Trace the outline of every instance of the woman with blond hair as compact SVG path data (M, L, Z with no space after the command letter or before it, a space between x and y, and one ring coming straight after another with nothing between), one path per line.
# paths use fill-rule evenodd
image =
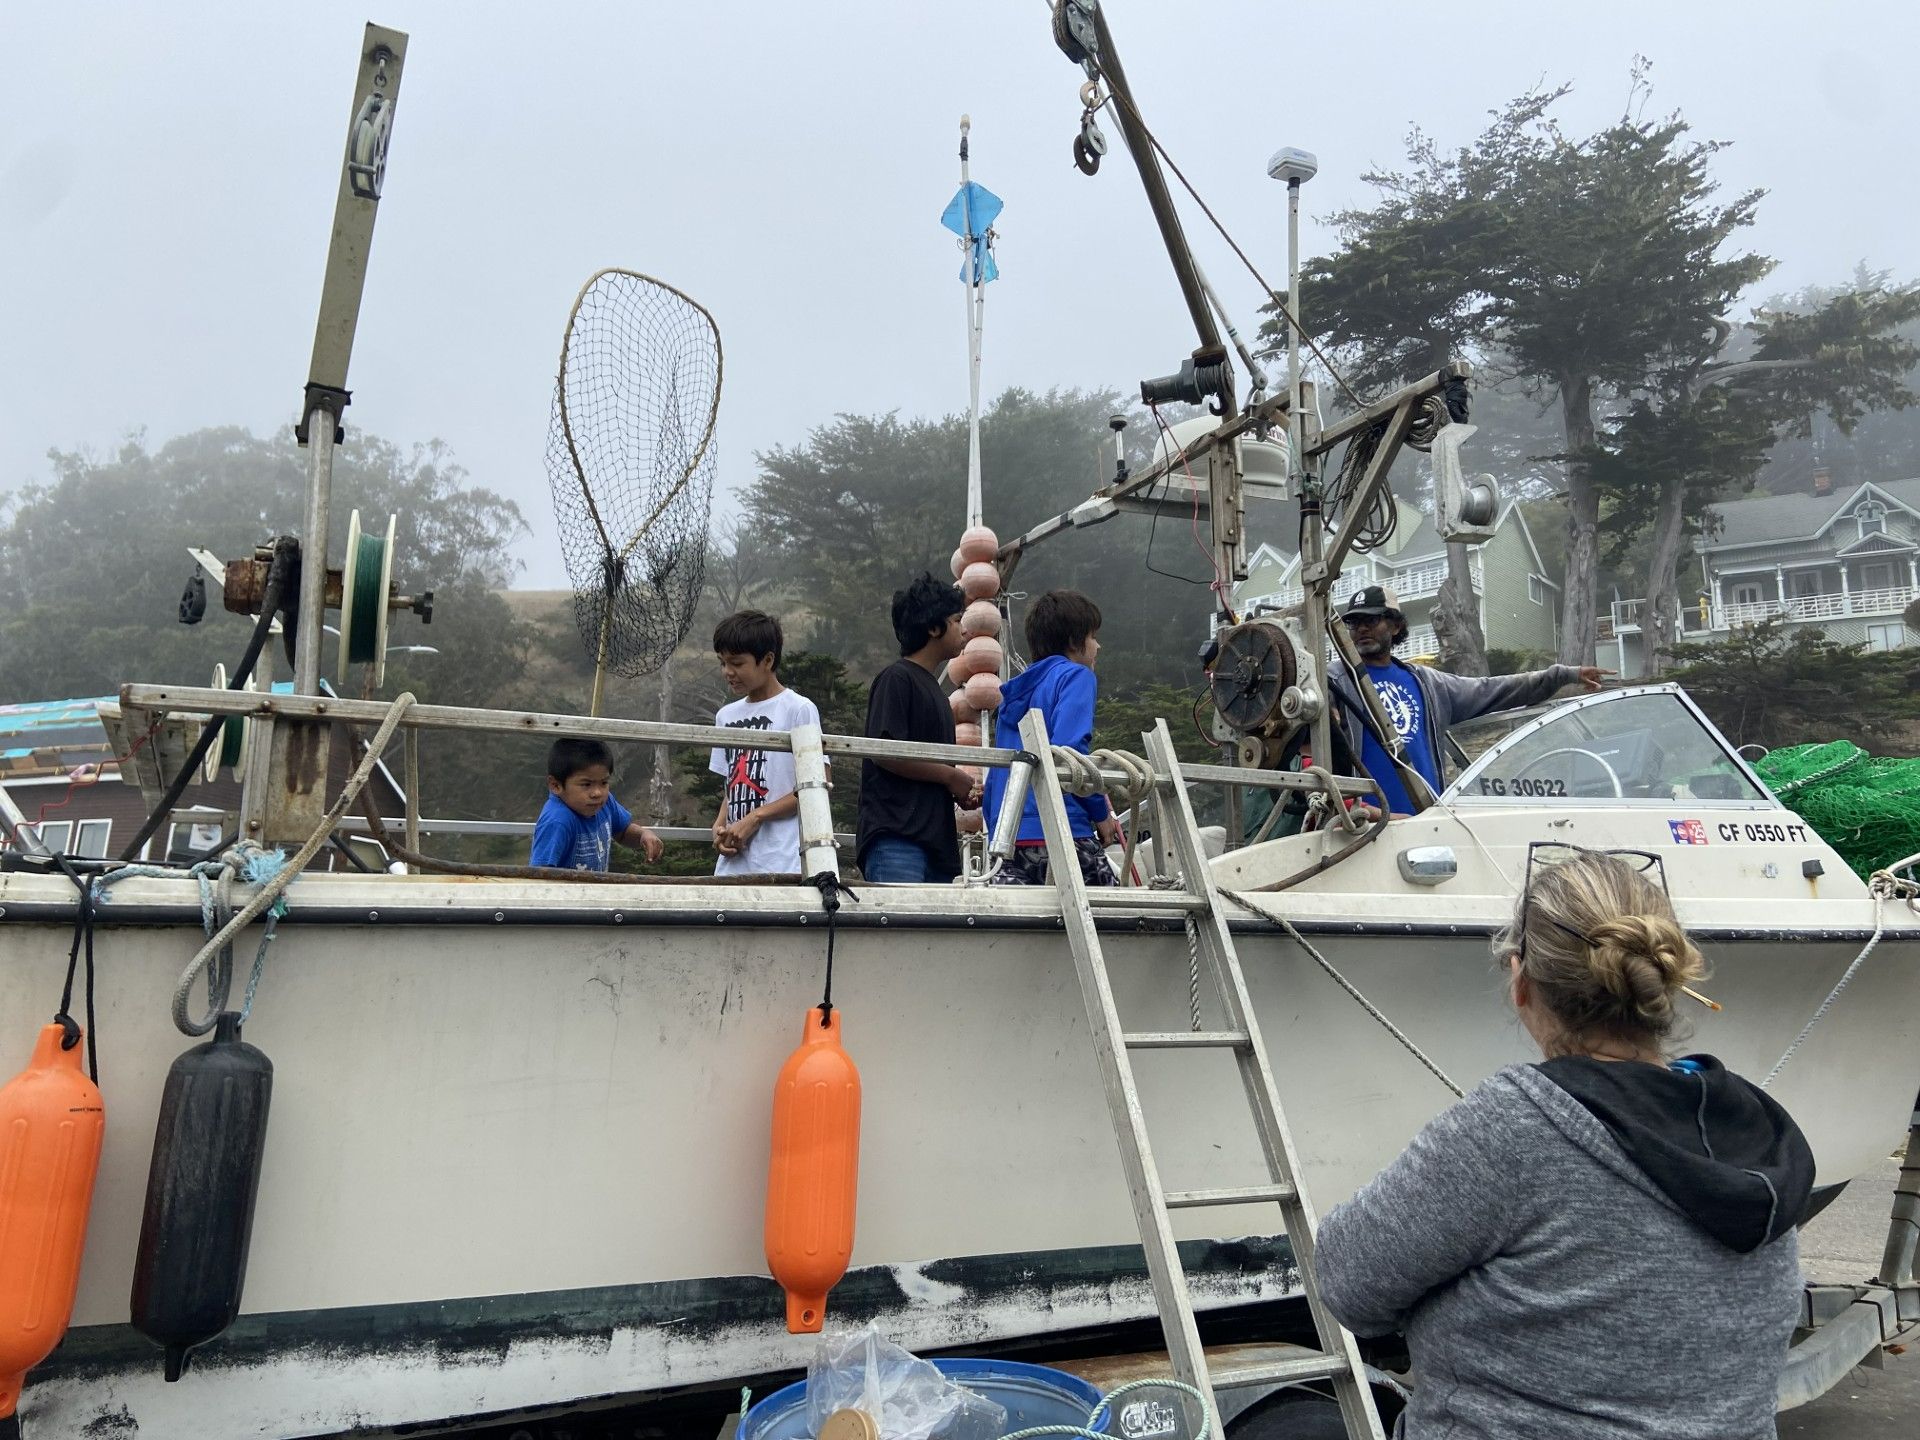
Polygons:
M1770 1098L1705 1054L1669 1059L1679 1005L1706 966L1646 870L1657 857L1534 846L1515 920L1496 941L1513 1007L1544 1059L1499 1071L1427 1126L1395 1162L1323 1221L1315 1246L1318 1281L1331 1312L1361 1336L1405 1332L1417 1383L1397 1433L1408 1440L1551 1437L1555 1440L1772 1440L1777 1381L1801 1302L1795 1233L1814 1179L1811 1153L1795 1122ZM1535 865L1536 851L1568 854L1560 863Z

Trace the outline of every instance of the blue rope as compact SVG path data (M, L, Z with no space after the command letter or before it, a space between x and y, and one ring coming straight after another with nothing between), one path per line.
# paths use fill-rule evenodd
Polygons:
M246 884L266 886L283 871L288 861L284 850L266 848L251 840L240 840L223 857L197 862L185 871L197 881L204 934L211 938L225 921L219 914L214 882L223 872L232 873ZM268 909L263 933L243 995L240 1018L243 1023L248 1019L263 974L267 953L276 936L278 920L288 912L284 893ZM94 879L97 897L104 904L109 886L129 877L178 878L182 873L178 868L136 864L119 868ZM208 968L208 994L211 1011L223 1010L230 987L232 952L228 945Z

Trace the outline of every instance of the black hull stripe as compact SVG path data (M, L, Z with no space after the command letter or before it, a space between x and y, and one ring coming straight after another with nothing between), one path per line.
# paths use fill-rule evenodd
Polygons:
M616 906L538 906L378 907L302 904L291 909L281 925L350 926L402 926L641 927L787 929L820 928L825 917L815 913L770 913L718 907L628 908ZM1064 917L970 913L860 913L846 906L836 922L841 930L887 929L929 931L963 930L1062 933ZM1300 932L1313 935L1486 939L1502 928L1502 923L1446 923L1298 918L1292 922ZM1693 926L1688 933L1713 943L1864 943L1874 932L1865 927L1813 928ZM108 902L95 913L99 927L200 926L198 904L166 905ZM0 906L0 923L72 924L77 916L74 902L10 902ZM1178 917L1099 913L1095 925L1105 933L1178 934L1183 928ZM1283 934L1278 923L1237 915L1228 922L1235 933ZM1886 930L1882 944L1920 942L1920 929Z
M224 1334L193 1352L192 1370L208 1372L282 1362L313 1366L427 1355L439 1365L505 1358L509 1345L531 1341L610 1340L617 1329L666 1329L681 1343L755 1329L785 1336L785 1299L776 1283L764 1276L722 1277L385 1305L243 1315ZM1034 1315L1033 1335L1049 1333L1055 1293L1149 1280L1139 1246L1109 1246L946 1259L914 1267L926 1280L957 1287L963 1293L938 1309L963 1320L990 1306L1015 1306ZM131 1369L160 1369L161 1350L128 1325L74 1327L54 1354L31 1372L28 1383L105 1380ZM1299 1289L1291 1248L1284 1235L1233 1240L1180 1242L1180 1256L1189 1276L1230 1286L1244 1276L1249 1294L1275 1278L1291 1294ZM915 1307L889 1265L853 1269L831 1292L834 1319L857 1324ZM1152 1310L1143 1287L1140 1307L1113 1318L1128 1321ZM742 1376L713 1382L738 1384Z

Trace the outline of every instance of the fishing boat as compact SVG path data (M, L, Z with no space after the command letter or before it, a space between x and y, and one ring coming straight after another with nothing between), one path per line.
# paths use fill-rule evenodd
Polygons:
M873 1320L909 1349L983 1348L1110 1330L1154 1315L1058 891L1051 887L814 885L836 868L824 789L804 812L808 877L788 883L606 883L463 873L298 873L233 884L233 906L275 883L286 899L244 1036L273 1058L274 1090L239 1318L169 1381L158 1345L128 1324L157 1121L204 932L201 881L186 872L124 874L16 854L0 870L0 1048L24 1055L83 955L107 1126L70 1330L20 1401L22 1434L237 1437L442 1430L739 1385L806 1365L815 1339L791 1332L762 1244L773 1077L828 983L865 1091L853 1266L828 1300L833 1320ZM1543 846L1630 850L1656 870L1715 968L1695 1044L1768 1084L1807 1129L1825 1197L1886 1155L1920 1082L1920 920L1890 885L1872 888L1776 799L1680 689L1656 685L1591 694L1513 717L1418 815L1367 820L1344 805L1359 783L1297 773L1285 785L1322 796L1319 827L1228 847L1213 863L1317 1206L1348 1196L1463 1088L1531 1052L1504 1004L1491 946ZM823 762L897 753L996 766L1053 763L1012 748L909 747L860 737L736 732L605 717L466 710L321 695L296 668L295 693L127 684L118 697L124 723L178 727L246 717L247 815L287 850L338 825L339 787L298 780L297 756L330 726L426 746L502 732L655 744L793 749L804 781ZM1439 464L1463 439L1436 416L1461 371L1445 371L1325 429L1309 422L1297 367L1286 393L1216 417L1189 443L999 552L1006 573L1029 545L1124 509L1150 484L1196 465L1230 574L1249 452L1271 424L1305 463L1378 428L1346 513L1358 515L1425 413ZM1326 748L1327 594L1352 535L1330 525L1299 615L1229 624L1214 682L1241 764L1185 767L1180 784L1239 792L1264 780L1277 743L1303 726ZM1129 1024L1171 1032L1209 1025L1192 1000L1187 924L1144 858L1141 880L1098 897L1095 918ZM1177 1226L1202 1310L1290 1305L1300 1278L1267 1209L1253 1206L1181 1214ZM1162 1130L1161 1167L1259 1181L1255 1136L1222 1096L1233 1075L1141 1059L1140 1087ZM345 356L309 395L311 444L328 449ZM395 88L405 38L371 32L356 117L378 66ZM1198 384L1225 356L1197 274ZM1099 86L1123 85L1103 19L1088 37ZM1123 808L1138 770L1103 771ZM349 144L346 196L372 152ZM393 845L417 853L416 816Z

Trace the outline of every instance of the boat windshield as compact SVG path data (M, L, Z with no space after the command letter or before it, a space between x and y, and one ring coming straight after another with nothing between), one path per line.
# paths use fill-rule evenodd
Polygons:
M1601 694L1514 716L1524 721L1479 753L1448 793L1448 800L1508 803L1516 801L1549 804L1566 800L1722 803L1750 806L1775 803L1707 721L1676 688L1664 687ZM1461 748L1486 744L1483 734L1469 734Z

